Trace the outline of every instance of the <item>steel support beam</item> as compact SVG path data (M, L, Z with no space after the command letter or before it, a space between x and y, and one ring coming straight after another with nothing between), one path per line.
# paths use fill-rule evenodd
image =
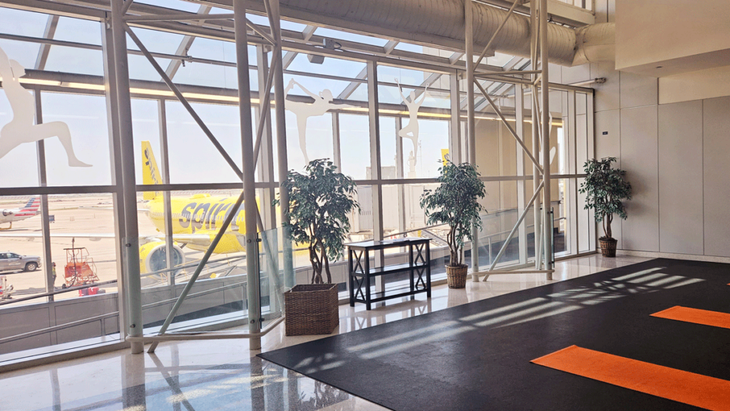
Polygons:
M294 60L299 53L295 51L288 51L282 58L283 64L283 68L285 71ZM311 25L307 25L302 32L302 39L305 41L309 41L314 33L317 27Z
M377 66L375 62L369 61L367 64L369 124L371 179L381 180L381 154L380 135L379 100ZM382 195L382 185L371 185L372 195L373 241L383 241L383 218ZM376 278L376 292L385 292L385 285L382 275ZM384 261L383 250L375 254L375 262L376 266L382 266Z
M126 225L124 220L122 183L121 134L119 122L117 88L117 74L114 47L113 33L109 24L100 24L101 32L104 74L103 81L105 92L108 123L108 139L113 189L112 194L114 226L116 235L114 237L116 254L118 257L116 262L118 293L120 339L124 341L127 336L128 313L129 309L126 286L126 274L123 239ZM73 191L78 194L78 186Z
M229 13L219 14L207 14L204 16L199 17L195 14L185 13L169 13L165 14L158 14L142 16L128 16L123 19L127 22L158 21L179 21L198 20L205 21L228 20L233 19L233 14Z
M260 181L267 182L274 182L274 167L273 148L272 127L271 108L268 104L265 108L261 104L257 108L259 123L257 127L263 127L261 150L258 156L258 174ZM275 190L273 186L264 190L264 197L261 203L263 212L264 228L270 230L276 228L276 223L275 206L272 204L275 197ZM257 46L258 84L267 84L267 80L270 70L268 63L268 53L263 45ZM266 89L261 89L263 93L270 93L271 86L269 81L269 85ZM262 115L265 111L266 115Z
M525 217L530 206L532 206L534 202L539 195L540 191L543 187L542 182L537 188L534 193L531 199L523 211L520 215L515 225L512 229L507 238L504 242L499 252L493 261L490 267L488 272L494 269L503 255L506 249L518 228L522 223ZM489 275L485 275L484 281L486 281Z
M159 330L158 335L163 336L174 319L178 311L209 259L233 220L237 216L237 212L228 213L219 230L208 249L203 256L191 277L173 306L165 321ZM242 191L231 209L232 210L238 210L243 202L244 198L244 191ZM157 340L148 348L148 353L154 353L158 344ZM140 335L135 337L142 337Z
M54 284L55 280L53 270L49 216L48 201L48 195L41 195L41 205L40 209L41 217L41 227L43 242L43 262L44 260L43 270L45 277L46 289L46 293L50 293L54 291ZM45 140L39 140L36 142L37 154L39 185L42 187L47 187L47 174L46 163ZM36 124L43 124L42 104L41 92L37 90L34 92L36 115ZM49 294L48 301L50 302L54 301L54 296Z
M454 163L458 164L463 163L461 149L461 120L460 99L460 84L458 72L455 72L450 75L450 101L451 109L450 132L450 158Z
M492 35L490 39L479 56L475 65L478 66L490 50L490 48L495 39L509 19L512 15L513 11L520 1L521 0L514 0L514 1L504 18L496 30Z
M336 98L340 99L348 99L361 83L356 81L351 81ZM356 75L355 79L362 80L367 79L367 75L368 71L367 67L365 67Z
M133 30L122 22L127 33L133 41L139 48L161 77L185 108L223 157L239 178L243 179L242 171L238 167L234 160L230 157L226 151L207 126L180 91L177 87L167 75L146 47L136 35Z
M552 241L553 229L549 214L551 206L551 181L550 158L550 128L551 124L549 101L550 90L549 85L548 38L548 23L547 0L540 0L539 28L540 32L540 50L541 68L542 72L540 75L542 86L542 115L541 119L542 135L542 154L544 195L543 204L543 219L545 254L545 270L552 270ZM547 273L547 279L552 281L552 273Z
M139 241L136 196L134 147L129 79L125 25L123 19L124 5L122 0L111 0L111 29L113 40L114 59L116 74L117 112L120 135L120 156L122 173L123 203L125 230L123 237L124 263L128 306L128 335L132 337L141 337L143 332L140 269L139 264ZM133 354L143 353L143 344L135 342L131 344L131 350Z
M244 204L246 237L247 299L249 323L249 334L256 334L261 331L260 280L258 265L258 255L259 251L257 229L258 206L255 200L255 161L250 98L251 89L250 84L248 50L246 8L246 0L233 0L234 12L234 21L239 99L239 107L242 153L243 179L243 190L247 199ZM250 337L248 347L252 350L261 350L261 337Z
M196 37L187 34L181 41L175 53L177 55L186 57ZM169 78L173 79L182 64L184 60L180 59L176 59L171 61L165 71ZM210 12L211 8L210 6L202 5L196 14L206 15ZM203 20L196 21L189 24L202 24Z
M333 158L333 162L340 172L342 171L341 154L340 122L339 113L335 112L331 112L332 120L332 126Z
M122 16L126 14L131 6L132 6L134 0L124 0L122 8Z
M477 86L488 101L497 115L498 115L503 124L523 149L525 153L529 156L534 165L540 169L538 160L532 155L525 145L521 138L514 130L509 124L499 108L494 102L483 87L478 83L476 83Z
M524 128L524 86L520 85L515 85L515 115L516 119L515 130L518 135L525 137ZM519 225L518 234L519 243L518 246L518 257L520 265L525 265L527 262L528 249L527 244L527 228L525 223ZM525 180L521 180L516 181L517 189L517 208L518 214L522 214L527 208L525 202L526 187ZM516 150L516 160L517 176L525 176L525 164L524 153L520 150Z
M531 206L538 200L540 189L543 189L542 201L550 207L550 185L549 142L550 125L549 110L549 92L547 52L547 25L546 0L540 0L539 21L535 12L535 0L531 4L532 11L531 16L531 58L533 69L528 71L511 70L517 62L514 58L510 67L501 73L494 74L488 73L474 73L473 59L471 39L469 35L471 15L471 1L467 0L465 4L466 28L467 72L468 80L467 101L468 107L467 114L470 125L473 120L475 110L474 103L473 87L476 86L501 120L503 125L512 135L533 163L533 187L538 187L529 203L524 206L524 183L520 179L523 196L518 195L519 201L520 217L502 246L499 253L493 261L484 279L485 282L502 257L507 246L517 230L521 230L520 235L521 243L526 242L526 230L522 223ZM478 77L498 78L503 82L515 83L515 115L518 123L517 131L510 126L500 109L492 99L489 93L477 78ZM539 225L539 212L535 211L536 270L540 270L540 244L542 244L546 258L545 271L550 281L552 278L552 264L550 259L552 228L545 224ZM532 87L533 116L532 153L525 144L522 111L524 107L521 83ZM509 18L519 0L515 0L507 14L478 59L477 64L481 62L484 55L488 52L489 46ZM538 103L536 92L538 80L543 84L542 110L538 127ZM534 157L540 151L537 145L538 134L542 138L543 150L541 160ZM532 80L525 80L504 76L507 74L532 75ZM526 247L520 247L520 261L526 260ZM548 221L548 207L543 207L542 220ZM541 70L536 69L538 46L540 52ZM472 279L478 280L478 269L473 269ZM542 174L542 181L538 184L539 174ZM522 153L518 153L518 160L522 160ZM518 165L524 166L523 161L518 161ZM501 88L503 84L498 84L495 89Z
M259 90L259 97L263 93L269 97L265 99L266 104L260 104L255 107L255 111L258 115L257 134L256 148L254 153L256 160L257 170L260 180L269 183L274 183L274 172L273 147L270 98L273 79L272 74L276 70L278 56L272 57L275 64L273 68L269 68L268 64L269 60L266 46L257 45L258 85L265 84L264 88ZM279 252L278 237L274 231L277 225L276 208L273 203L275 196L275 187L273 185L263 189L260 202L263 212L259 212L259 229L267 264L266 274L273 280L269 282L270 312L274 313L282 311L281 297L282 289L279 275L278 258Z
M538 90L535 84L537 80L537 74L533 74L530 86L531 90L531 117L532 121L531 125L532 147L532 153L539 153L539 140L540 136L539 117L539 104L537 98ZM534 220L533 224L534 230L535 270L541 269L541 260L542 252L541 243L542 232L540 229L541 223L540 200L538 199L534 206ZM531 39L531 64L532 68L538 67L538 31L537 4L534 0L530 5ZM541 172L538 166L533 165L533 188L538 186Z
M405 185L400 183L397 187L397 202L398 224L398 232L406 232L406 217L405 194ZM396 157L395 161L396 165L396 179L404 179L403 145L403 138L396 138ZM397 136L399 131L402 129L402 119L400 116L395 118L395 128L394 135Z
M476 165L476 144L474 88L475 80L474 74L473 31L473 7L472 0L467 0L464 2L465 8L465 47L466 57L467 107L468 159L470 164ZM472 273L479 273L479 260L478 239L479 231L474 224L472 230L471 257ZM472 274L472 281L478 281L478 275Z
M36 60L35 67L36 70L44 70L45 68L50 50L50 45L46 44L41 44L38 55ZM59 19L59 16L55 15L50 15L48 19L44 33L43 37L49 39L53 39L56 31Z
M284 188L283 184L288 174L288 158L287 149L285 104L286 98L283 76L283 64L279 64L278 67L272 68L274 72L274 87L276 122L277 164L279 183L279 197L281 205L280 210L280 222L289 221L289 192ZM287 230L282 224L281 231L283 246L283 254L284 288L292 288L296 282L294 268L292 244ZM268 9L271 26L272 36L275 42L272 51L272 59L275 55L281 62L283 55L279 8L279 0L268 0Z
M166 101L160 99L158 102L158 110L159 132L161 147L161 172L164 185L170 183L169 148L166 109ZM163 191L164 222L165 236L166 266L168 270L174 268L174 244L172 220L171 195L169 191ZM169 285L175 286L175 271L169 271Z

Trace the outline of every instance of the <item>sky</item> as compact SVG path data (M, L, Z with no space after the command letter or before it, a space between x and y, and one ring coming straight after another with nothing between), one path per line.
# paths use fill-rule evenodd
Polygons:
M109 135L105 97L99 96L43 92L43 122L60 121L66 123L71 131L74 149L79 159L94 166L90 169L67 167L65 153L57 137L46 139L48 185L109 185L112 181ZM179 102L169 100L166 104L171 183L238 182L236 175ZM368 117L364 113L340 115L342 171L356 179L365 179L370 162ZM212 104L193 104L197 112L240 167L241 155L238 107ZM0 160L0 187L38 187L38 168L35 143L25 143ZM448 148L448 122L419 119L420 131L417 177L436 177L442 149ZM101 51L52 46L46 70L103 75L103 57ZM140 147L141 141L150 140L160 163L160 137L157 101L134 99L132 107L135 146ZM237 88L235 68L189 63L178 71L175 82L230 88ZM48 15L0 8L0 33L42 37ZM307 125L307 149L310 159L333 157L332 114L309 118ZM364 62L328 58L320 65L310 63L304 54L299 54L290 65L290 70L353 78L366 66ZM61 17L54 38L101 45L101 29L98 23ZM206 39L196 39L188 54L198 57L235 62L234 44ZM406 96L411 90L406 86L420 84L429 73L380 65L378 72L379 80L388 82L401 81ZM182 35L134 29L145 45L152 51L174 53ZM37 44L0 40L0 46L9 56L29 68L34 67L39 48ZM382 166L395 166L395 118L382 116L381 121ZM290 169L302 170L304 159L300 149L295 115L287 110L287 145ZM315 94L327 88L336 97L350 82L285 74L285 84L292 77ZM159 81L159 77L145 57L129 55L130 78ZM376 44L387 42L382 39L319 28L317 34ZM399 104L401 100L397 87L379 86L381 103ZM8 123L14 115L4 92L0 88L0 127ZM424 106L449 108L449 100L446 94L428 93ZM195 11L198 6L175 0L148 0L147 3ZM352 100L367 101L367 84L361 84L351 96ZM404 161L407 173L408 155L413 149L411 139L403 139ZM135 149L137 179L141 182L141 154ZM251 71L252 90L258 90L257 73ZM250 64L256 64L255 47L249 47ZM300 30L305 26L285 21L286 28ZM164 69L170 60L157 59ZM253 21L265 19L259 16L250 16ZM292 94L304 94L295 87ZM129 48L137 48L129 40ZM402 125L409 124L405 117Z

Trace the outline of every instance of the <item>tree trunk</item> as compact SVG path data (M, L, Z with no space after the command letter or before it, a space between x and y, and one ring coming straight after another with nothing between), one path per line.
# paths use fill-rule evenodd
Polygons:
M331 272L330 273L329 261L324 244L321 244L321 261L323 261L324 269L325 272L327 277L327 283L330 284L332 283Z
M613 238L612 235L611 225L612 221L612 215L609 214L606 218L606 223L607 221L606 228L606 234L607 238Z
M311 279L312 284L319 284L323 283L321 274L322 270L322 262L317 252L317 243L316 243L309 246L310 260L313 270L312 281Z

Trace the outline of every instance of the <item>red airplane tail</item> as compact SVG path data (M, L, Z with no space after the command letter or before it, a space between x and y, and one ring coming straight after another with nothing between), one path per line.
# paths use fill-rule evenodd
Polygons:
M40 197L32 197L26 204L15 216L33 216L39 214L40 204Z

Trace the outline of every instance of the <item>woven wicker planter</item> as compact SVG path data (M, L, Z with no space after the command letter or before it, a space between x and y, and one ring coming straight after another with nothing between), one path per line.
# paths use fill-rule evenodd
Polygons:
M331 334L339 324L337 284L312 284L310 285L297 285L285 294L285 320L287 336L300 335Z
M449 288L465 288L466 284L468 265L454 266L456 267L447 265L446 267L447 279L447 283Z
M616 255L617 244L617 240L612 238L601 238L599 239L601 250L602 255L606 257L615 257Z

